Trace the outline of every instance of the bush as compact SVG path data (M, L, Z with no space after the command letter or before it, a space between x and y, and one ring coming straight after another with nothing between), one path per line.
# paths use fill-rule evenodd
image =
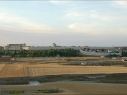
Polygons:
M41 92L39 93L57 93L62 91L58 89L51 89L49 90L36 90L40 92L37 93Z
M19 94L24 93L24 91L10 91L9 94Z

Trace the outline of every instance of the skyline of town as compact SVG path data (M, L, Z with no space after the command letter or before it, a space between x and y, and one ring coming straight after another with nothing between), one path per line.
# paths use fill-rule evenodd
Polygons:
M91 45L92 46L84 45L80 45L82 46L76 45L78 46L74 45L58 45L57 43L53 43L49 45L45 46L46 45L40 45L42 44L35 46L37 45L29 45L26 43L9 43L4 46L0 45L0 47L2 47L14 45L24 45L28 47L127 47L127 45L121 46L113 46L115 45L109 46L99 46L95 45L97 46L93 46Z
M18 44L16 45L23 44L27 44L27 46L34 47L52 47L53 45L54 44L57 46L55 47L65 47L63 46L72 47L127 47L127 45L123 45L119 46L121 45L117 46L119 45L113 45L107 46L103 45L105 46L101 45L100 46L98 45L65 45L54 43L49 43L51 44L49 45L42 45L44 44L36 45L30 45L26 43L9 43L5 45L1 45L0 43L0 47L2 47L12 45L14 45Z

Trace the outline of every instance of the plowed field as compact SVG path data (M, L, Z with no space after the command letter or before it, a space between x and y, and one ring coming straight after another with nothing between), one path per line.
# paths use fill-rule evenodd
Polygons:
M23 77L28 76L27 67L22 64L15 63L17 64L13 63L15 64L0 64L0 66L2 66L0 70L0 78L3 77Z
M112 61L112 59L107 58L103 58L103 59L99 57L79 57L61 58L52 58L48 57L46 58L17 58L16 61L4 62L0 62L0 78L5 77L17 77L34 76L52 75L69 74L103 74L120 73L127 73L127 67L121 66L123 65L117 66L90 66L72 65L63 65L60 63L69 63L75 61L73 62L84 61L89 61L87 60L93 61L108 60ZM116 62L121 60L121 58L117 59L119 60L113 60L116 61Z
M6 77L20 77L31 76L35 76L52 75L69 74L104 74L121 73L127 73L127 67L121 66L76 66L70 65L72 66L68 65L60 65L55 63L47 64L37 64L31 65L33 64L16 63L10 63L12 64L7 63L9 64L0 64L0 78L4 77L8 78Z

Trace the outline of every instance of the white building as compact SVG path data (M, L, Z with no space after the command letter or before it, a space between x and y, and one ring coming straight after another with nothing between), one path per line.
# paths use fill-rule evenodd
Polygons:
M115 48L113 47L94 47L90 46L89 48L88 46L84 48L92 50L93 49L99 50L104 49L109 50L113 50Z
M56 47L56 45L57 44L53 43L53 47Z
M27 46L22 48L24 49L22 50L45 50L56 49L54 50L61 49L72 49L79 50L84 48L82 47L75 47L69 46L71 47L67 46L61 46L57 47L56 45L56 47L46 46L40 46L36 47L32 46Z
M121 53L112 53L106 52L108 53L103 52L99 53L101 52L92 52L80 50L80 52L82 55L93 56L106 56L112 54L118 55L121 56Z
M24 46L25 48L26 44L25 43L23 44L9 44L3 48L5 49L3 50L22 50Z
M56 46L55 42L54 44L53 42L53 46L26 46L26 44L9 44L3 48L5 49L3 50L45 50L56 49L54 50L59 49L72 49L79 50L84 48L85 47L80 47L76 46L78 47L74 46L76 47L70 46Z
M112 57L113 61L114 60L118 59L116 57Z
M124 62L127 62L127 58L122 58L123 63Z

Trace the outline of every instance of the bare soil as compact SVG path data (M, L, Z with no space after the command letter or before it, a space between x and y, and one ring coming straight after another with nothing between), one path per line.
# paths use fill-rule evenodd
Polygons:
M95 60L102 60L102 58L98 57L72 57L68 58L17 58L16 61L4 62L0 62L0 78L15 77L27 77L31 76L32 77L36 76L53 75L70 74L104 74L121 73L127 73L127 67L123 66L124 65L114 66L90 66L72 65L61 65L61 63L69 63L71 61L76 61L74 62L81 60L83 61L88 60L94 61ZM108 58L107 58L103 58L103 60L112 60ZM119 59L115 61L119 61L122 59ZM122 64L122 61L121 62Z
M84 94L91 95L89 94L100 95L118 95L122 94L120 95L124 94L126 95L127 93L127 85L125 84L113 84L105 83L107 84L103 83L92 83L76 82L54 82L50 83L44 83L38 86L4 86L3 89L5 91L20 90L35 90L50 89L55 89L57 88L64 91L61 93L56 93L52 95L66 94L70 94L68 95L73 94L71 95L77 94L81 94L86 95ZM32 94L33 95L50 95L48 94L39 94L35 93L35 94L32 93ZM28 94L26 95L32 95Z
M76 74L106 74L123 73L127 74L127 67L121 65L117 66L85 66L67 65L62 65L59 63L67 63L71 61L98 61L102 60L111 61L115 61L108 58L92 57L74 57L70 58L17 58L16 61L4 62L0 62L0 78L5 78L10 79L13 77L18 77L19 79L17 80L22 80L20 79L22 77L26 78L24 81L29 81L27 78L32 78L39 76L54 75L60 75L65 74L69 75ZM53 89L58 88L64 91L64 92L56 94L73 94L71 95L78 94L90 94L111 95L118 94L116 95L124 94L126 95L127 93L127 85L125 84L118 84L100 83L94 83L76 82L51 82L49 83L42 83L42 85L34 86L10 86L4 85L2 88L3 91L22 90L36 90L49 89ZM114 60L121 62L121 59L117 59L119 60ZM11 81L18 81L13 79ZM42 95L48 95L50 94L43 94ZM37 92L36 94L32 94L33 95L37 95ZM57 95L55 94L57 93L53 94L51 95ZM25 94L27 95L31 95L31 94ZM41 95L41 94L38 94L39 95Z

